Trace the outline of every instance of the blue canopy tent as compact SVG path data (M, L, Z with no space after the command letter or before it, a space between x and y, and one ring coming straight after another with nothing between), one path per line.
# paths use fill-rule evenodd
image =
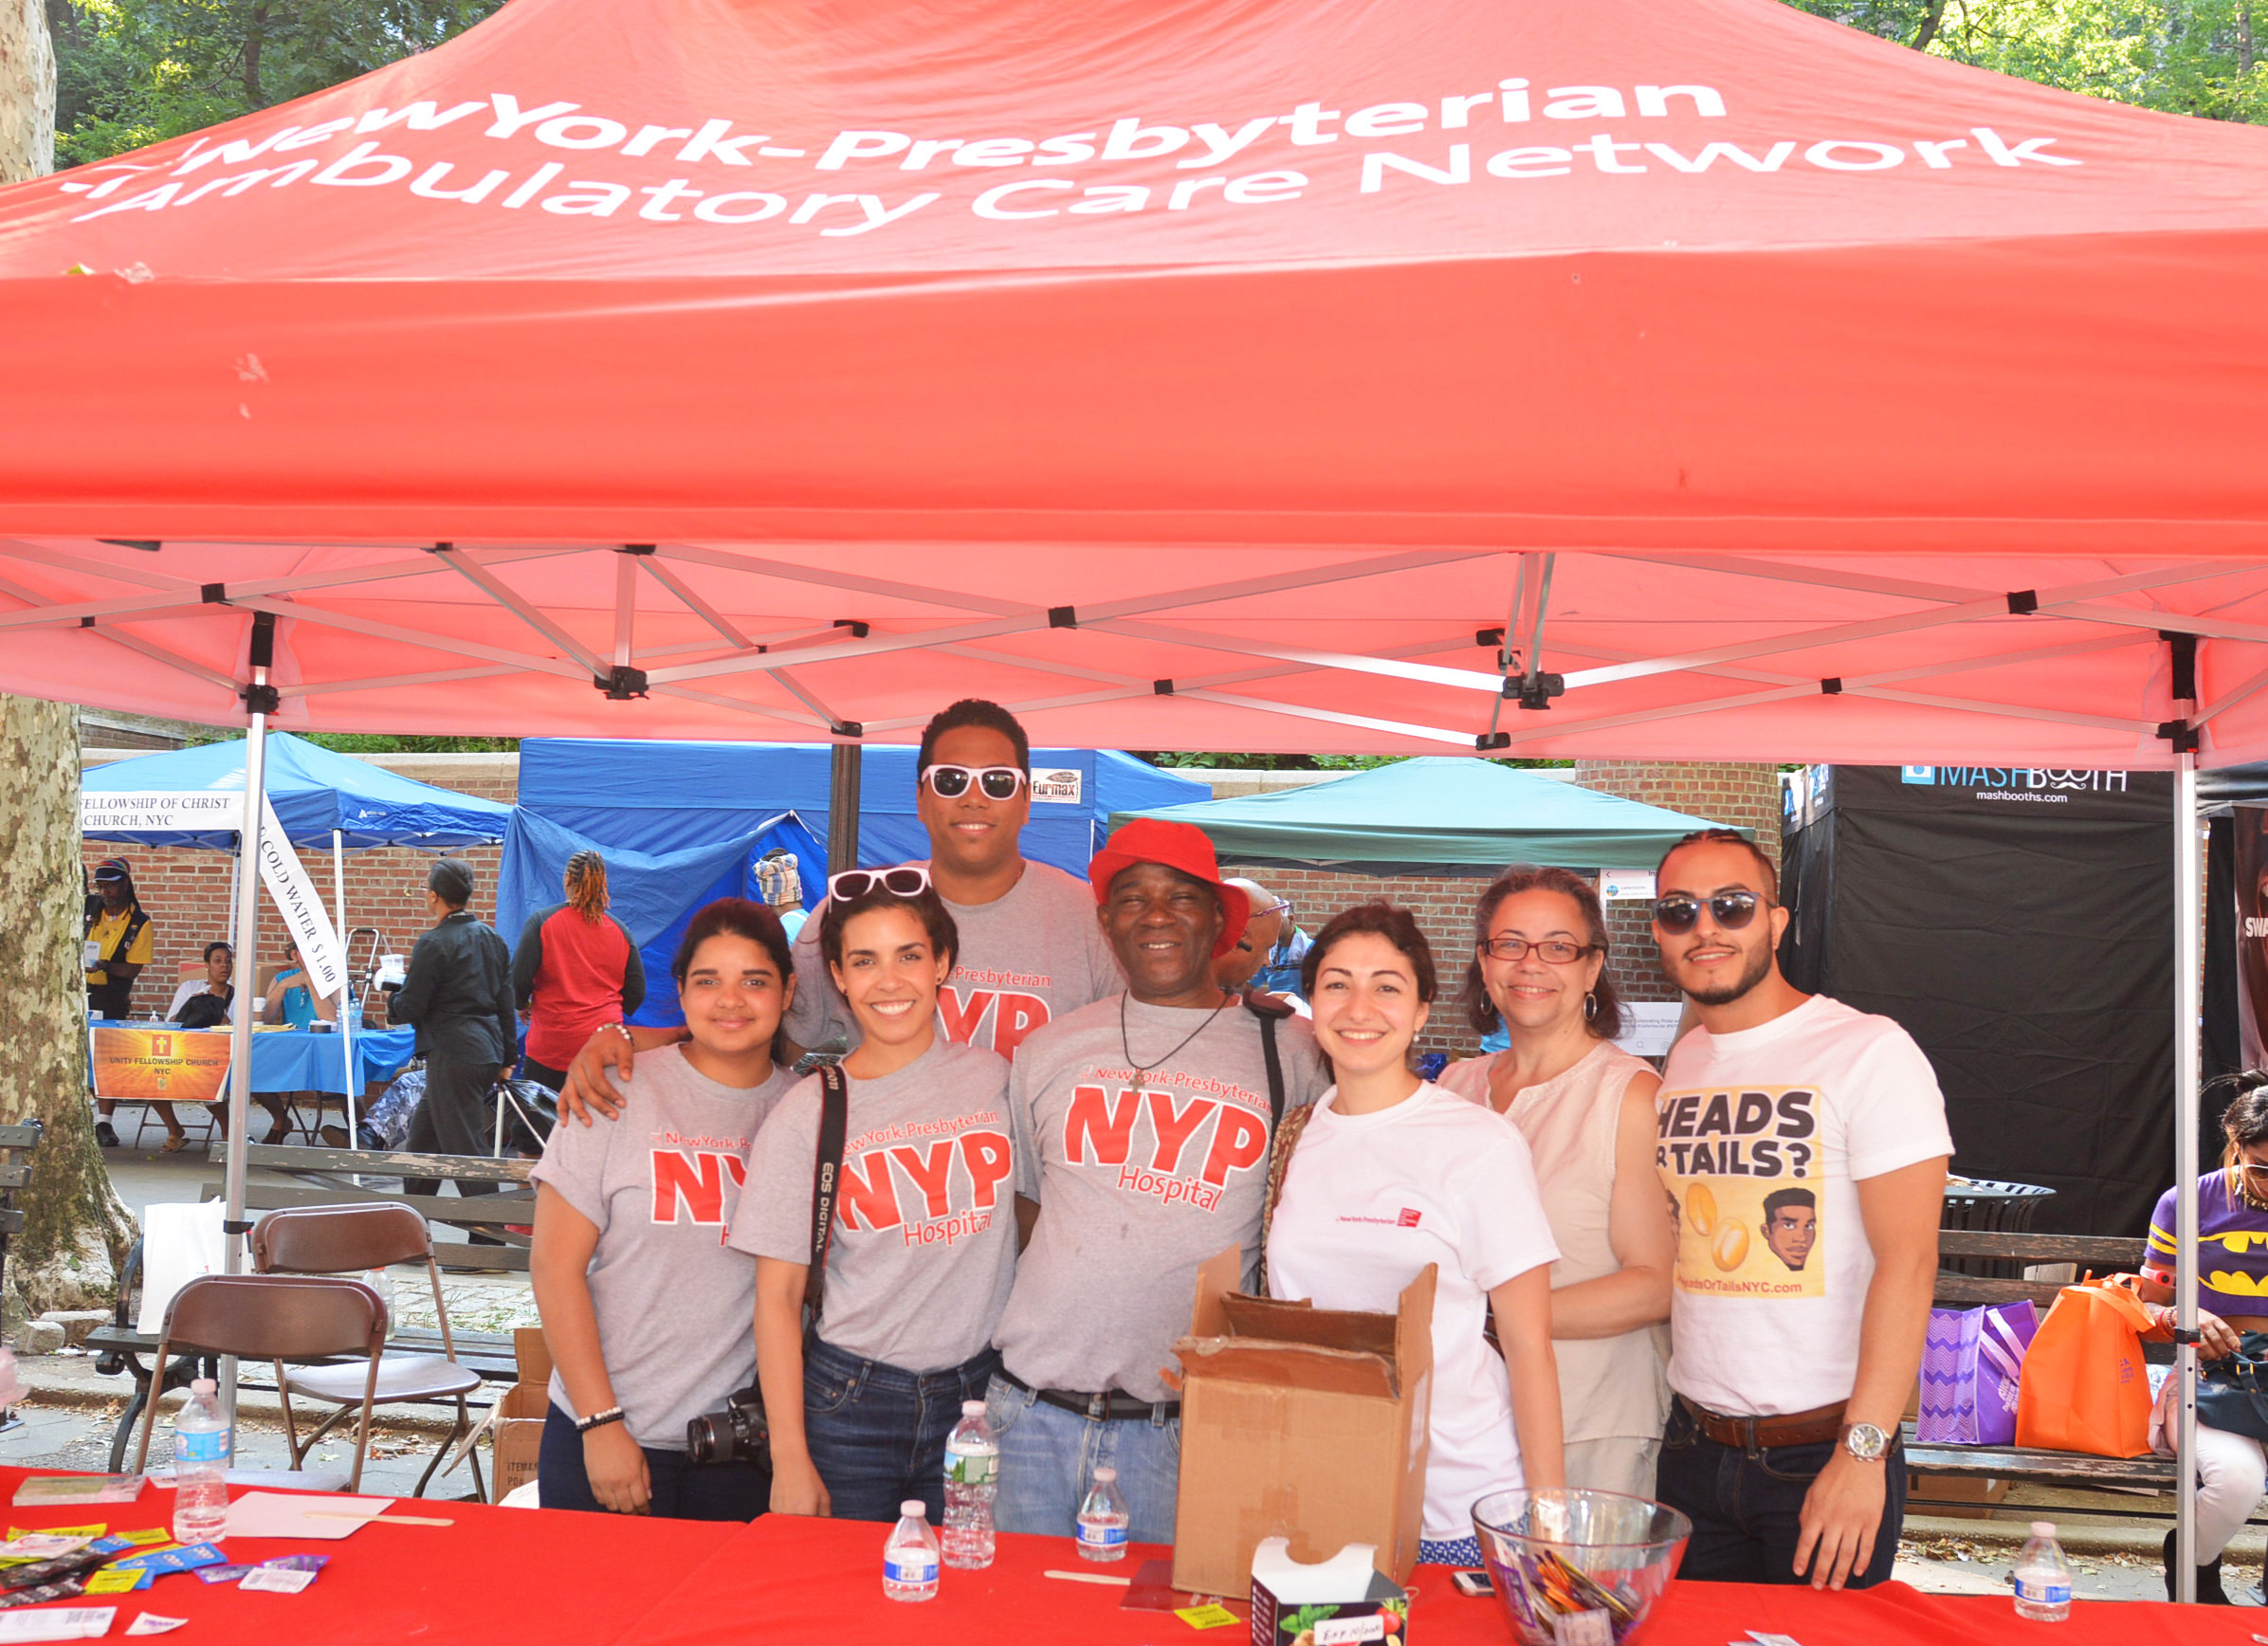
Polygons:
M504 804L424 784L281 731L270 731L264 738L261 785L293 847L330 851L333 863L333 903L338 929L345 929L343 854L393 845L437 850L502 840L512 809ZM243 875L236 830L133 826L120 819L132 799L245 792L247 741L240 738L122 759L88 769L81 778L83 838L126 844L225 850L237 855L236 875ZM353 1012L341 1010L339 1017L349 1134L354 1131L358 1086ZM241 977L256 978L256 930L233 934ZM230 908L245 906L232 889Z
M814 905L825 883L832 745L541 739L522 741L519 796L521 808L585 835L605 854L623 848L656 853L740 838L777 814L794 812L813 845L796 849L808 902ZM1210 787L1112 750L1036 749L1033 749L1033 802L1021 840L1025 856L1082 876L1114 813L1210 799ZM862 749L859 862L873 867L927 856L927 838L915 811L918 750L901 746L869 746Z
M1204 830L1224 860L1380 875L1468 875L1520 861L1583 869L1652 869L1675 840L1710 821L1582 788L1527 770L1468 758L1419 757L1292 790L1180 806L1145 806L1113 812L1113 827L1140 815L1189 822Z
M610 909L638 947L648 984L645 1000L629 1020L639 1024L674 1025L684 1022L668 963L692 913L720 896L757 898L755 865L774 848L786 848L802 863L823 863L824 849L792 812L750 821L752 814L741 814L744 832L730 837L658 851L607 843L521 807L514 811L505 837L498 888L498 926L514 942L529 914L561 901L563 868L578 850L595 850L606 859ZM814 900L824 880L805 879Z

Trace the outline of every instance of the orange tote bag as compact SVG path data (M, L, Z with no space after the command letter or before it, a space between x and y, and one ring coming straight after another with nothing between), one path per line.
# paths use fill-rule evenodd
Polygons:
M2119 1275L2063 1287L2021 1363L2015 1440L2019 1447L2057 1450L2124 1458L2149 1454L2148 1434L2151 1397L2139 1340L2154 1328L2132 1287L2139 1277Z

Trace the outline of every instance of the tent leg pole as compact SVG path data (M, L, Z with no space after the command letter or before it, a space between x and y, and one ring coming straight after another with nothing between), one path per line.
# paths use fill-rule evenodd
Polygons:
M2200 1020L2202 1013L2202 869L2194 754L2180 753L2175 783L2175 1092L2177 1221L2176 1324L2186 1339L2193 1339L2198 1320L2198 1180L2200 1168ZM2196 1600L2196 1424L2197 1351L2193 1341L2181 1341L2177 1348L2178 1472L2174 1592L2180 1602Z
M358 1064L356 1052L357 1006L350 963L345 965L338 1001L338 1024L342 1042L344 1107L349 1149L356 1146L357 1135ZM337 828L332 832L334 900L338 930L347 931L343 874L343 835ZM320 1099L318 1105L318 1142L320 1138ZM342 960L346 948L342 942Z
M857 741L836 741L832 750L828 860L830 876L858 867L859 817L863 751Z
M273 654L273 617L264 613L256 616L251 643L251 688L245 694L249 713L235 921L241 939L231 1015L232 1039L229 1106L231 1122L226 1150L226 1272L243 1272L245 1253L244 1220L247 1169L247 1135L251 1090L251 1003L256 974L257 888L265 807L265 704L272 701L266 680ZM220 1394L234 1434L237 1362L232 1356L221 1360Z

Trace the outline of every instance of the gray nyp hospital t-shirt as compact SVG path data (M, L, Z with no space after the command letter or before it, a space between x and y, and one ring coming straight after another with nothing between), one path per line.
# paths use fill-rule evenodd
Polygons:
M723 1243L741 1198L750 1144L774 1107L796 1083L792 1071L777 1069L762 1087L742 1090L709 1080L686 1062L682 1046L643 1052L626 1083L620 1118L586 1126L566 1121L556 1127L530 1180L549 1186L600 1232L588 1274L607 1371L630 1433L642 1446L683 1451L686 1421L754 1380L754 1263ZM572 1417L582 1417L555 1370L549 1399Z
M1017 1192L1039 1202L1040 1214L995 1340L1010 1371L1031 1386L1089 1393L1115 1388L1149 1401L1170 1398L1159 1375L1188 1326L1198 1267L1227 1247L1243 1247L1248 1283L1255 1267L1269 1159L1271 1106L1259 1018L1239 1004L1229 1005L1178 1052L1173 1050L1205 1020L1205 1012L1126 1001L1123 1036L1119 997L1084 1007L1026 1042L1015 1063L1009 1090L1016 1125ZM1294 1016L1275 1023L1288 1107L1311 1102L1330 1085L1326 1066L1308 1024ZM1147 1071L1139 1093L1132 1079L1137 1068Z
M817 1335L832 1347L917 1374L960 1365L989 1344L1013 1276L1015 1260L1015 1153L1007 1105L1008 1065L993 1052L939 1039L913 1064L877 1080L849 1080L845 1155ZM823 1085L815 1074L796 1085L762 1130L751 1153L748 1185L729 1237L733 1249L763 1257L804 1263L810 1259L814 1172Z
M1002 897L983 905L944 902L958 927L961 946L955 968L940 994L940 1022L946 1038L1014 1057L1022 1041L1040 1027L1124 986L1115 958L1101 930L1089 884L1049 865L1028 861L1016 885ZM804 924L793 950L798 989L785 1024L790 1037L806 1049L822 1047L838 1036L846 1047L854 1046L859 1034L847 1004L829 976L819 944L822 906Z

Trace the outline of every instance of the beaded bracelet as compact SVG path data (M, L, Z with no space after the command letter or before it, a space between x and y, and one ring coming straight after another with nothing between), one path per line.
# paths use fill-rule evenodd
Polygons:
M618 1404L575 1421L575 1427L578 1433L586 1433L606 1425L624 1421L626 1414Z

